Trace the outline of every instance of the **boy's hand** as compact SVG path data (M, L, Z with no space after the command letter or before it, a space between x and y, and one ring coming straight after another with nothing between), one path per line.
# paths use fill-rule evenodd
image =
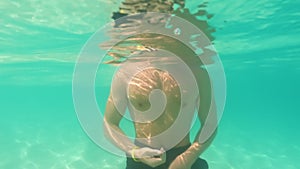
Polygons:
M164 150L162 149L159 150L150 148L148 147L142 147L144 148L140 148L132 150L134 155L135 159L138 159L139 161L144 163L152 167L155 167L160 165L164 163L165 163L166 159L166 154Z

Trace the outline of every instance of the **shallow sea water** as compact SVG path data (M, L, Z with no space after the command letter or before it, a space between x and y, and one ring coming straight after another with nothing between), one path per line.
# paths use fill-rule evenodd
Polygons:
M98 0L85 1L81 0L63 1L55 0L51 1L19 0L17 1L0 1L0 8L0 80L0 168L7 169L33 169L37 168L46 169L120 169L125 167L125 159L106 152L91 141L81 128L74 109L72 95L72 77L75 63L81 48L92 34L102 26L110 21L110 14L118 8L119 0L110 1ZM240 1L228 0L213 0L208 2L206 10L214 16L208 21L216 30L214 44L223 63L227 79L227 97L225 110L219 128L219 132L211 147L201 156L208 161L211 169L300 169L300 141L299 128L300 62L300 22L299 1L285 0ZM187 1L187 6L191 11L195 11L198 1ZM108 88L100 88L99 91L107 92Z

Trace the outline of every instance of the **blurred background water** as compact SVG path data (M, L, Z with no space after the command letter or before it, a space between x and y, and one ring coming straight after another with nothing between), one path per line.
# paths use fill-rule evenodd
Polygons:
M96 168L119 169L125 167L125 159L113 155L99 148L85 135L79 124L73 107L72 92L72 78L75 62L82 47L90 36L102 26L111 21L110 17L113 11L117 11L121 0L94 0L86 1L82 0L62 1L15 0L15 1L0 1L0 114L0 168L6 169L65 168L80 169ZM299 9L300 1L284 0L241 1L227 0L212 0L207 2L206 11L213 15L207 22L216 29L213 34L215 46L223 63L227 79L227 101L219 132L211 147L202 155L209 163L211 169L276 169L300 169L300 143L299 127L300 63L300 13ZM191 0L186 2L186 6L192 13L197 11L197 7L202 1Z

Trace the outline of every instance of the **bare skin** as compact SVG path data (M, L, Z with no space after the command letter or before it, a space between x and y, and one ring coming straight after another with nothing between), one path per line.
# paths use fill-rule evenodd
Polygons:
M145 111L150 109L150 104L149 99L150 92L154 89L158 89L165 93L167 102L165 109L160 116L156 119L147 123L135 123L136 134L137 138L145 138L145 142L142 143L156 148L165 147L169 142L168 138L164 138L157 140L151 140L151 137L156 136L160 134L169 128L173 124L177 117L180 109L181 103L181 96L179 87L175 80L171 75L166 72L154 68L152 69L147 69L138 73L129 84L129 91L128 89L129 100L134 107L140 111ZM187 134L175 147L185 146L185 145L189 144L189 137ZM139 81L144 78L143 82ZM189 126L189 123L185 124Z
M176 119L179 112L181 99L180 98L180 91L178 85L171 75L158 69L148 69L138 73L129 84L128 89L128 99L135 108L136 109L143 112L150 108L149 95L152 89L161 89L166 95L167 103L164 112L156 119L147 123L140 123L136 122L134 123L136 135L137 138L144 138L143 144L158 150L165 146L169 142L168 138L163 138L159 140L152 140L152 138L168 129ZM112 99L111 97L107 104L107 109L105 113L105 120L108 125L108 135L113 138L114 142L126 152L129 154L135 145L128 139L119 126L120 120L123 118L121 114L114 106ZM169 168L172 169L178 168L178 169L182 168L189 169L191 166L199 156L207 147L213 139L213 135L210 140L203 144L199 144L198 142L194 142L187 151L175 159ZM165 155L162 150L162 153L158 153L155 158L147 158L139 159L143 162L153 167L155 167L165 162ZM186 146L190 144L189 133L174 147ZM203 125L207 113L199 112L199 118ZM187 106L197 106L193 103L187 103L183 102L183 105L187 104ZM191 125L188 122L181 125ZM130 113L134 115L134 112ZM117 135L116 132L120 132ZM119 137L121 132L121 138ZM122 142L118 141L122 139Z
M151 147L154 151L148 150L154 155L145 158L141 158L140 161L150 166L155 167L164 163L165 161L165 156L164 151L158 152L154 150L159 150L170 142L169 138L153 139L153 137L165 131L173 124L177 117L179 112L181 100L179 86L171 75L166 72L153 68L141 71L132 78L128 85L127 102L130 102L136 110L145 111L149 109L151 105L148 98L150 93L153 89L158 89L164 92L166 97L167 103L164 112L156 119L147 123L134 123L136 135L137 138L143 138L142 144ZM161 45L162 49L173 51L178 56L182 56L182 60L188 65L194 75L198 85L200 103L199 107L197 107L196 98L192 97L188 100L182 100L182 106L195 107L197 108L199 120L202 126L204 125L211 106L214 105L214 99L212 97L210 82L208 74L205 69L199 69L200 66L204 64L195 57L186 57L195 55L192 51L183 49L181 45L173 42L170 50L169 45ZM124 112L119 112L115 106L111 95L108 100L105 115L105 123L108 137L120 148L129 155L132 154L132 150L136 147L127 137L119 126L120 122L123 117ZM215 136L216 130L214 132L205 142L199 143L197 139L200 133L202 128L200 128L195 140L188 149L174 160L169 167L169 169L189 169L199 156L211 143ZM174 147L186 146L190 144L189 133ZM190 126L191 121L181 124ZM195 93L195 91L187 91L191 94ZM131 112L131 115L134 116L135 112ZM179 133L174 133L175 135Z

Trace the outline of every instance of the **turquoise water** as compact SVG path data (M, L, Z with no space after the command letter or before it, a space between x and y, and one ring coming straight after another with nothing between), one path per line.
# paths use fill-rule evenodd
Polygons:
M74 110L72 96L72 78L74 65L81 48L90 36L99 28L110 20L110 14L117 9L119 1L91 0L87 2L82 0L62 1L56 0L50 1L20 0L18 1L0 1L0 8L0 79L0 168L7 169L33 169L37 168L46 169L87 169L91 168L120 169L125 167L125 159L111 154L101 149L91 141L83 131L78 121ZM202 155L209 163L211 169L300 169L300 143L299 127L300 63L300 22L299 1L285 0L263 0L258 2L242 0L238 2L233 0L211 0L205 10L214 15L208 22L216 29L214 43L222 60L227 78L227 99L224 114L220 124L218 135L209 149ZM188 1L187 6L193 11L197 1Z

